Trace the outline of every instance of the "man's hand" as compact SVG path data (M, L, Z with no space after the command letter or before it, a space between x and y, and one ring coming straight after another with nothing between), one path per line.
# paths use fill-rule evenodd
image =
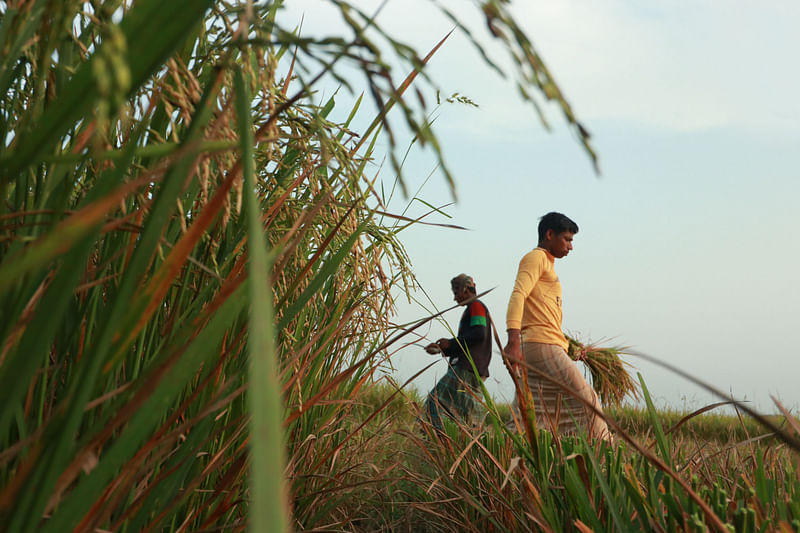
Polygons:
M429 344L425 348L426 352L430 354L437 354L442 353L449 349L450 345L449 339L444 338L440 338L434 343Z
M434 355L440 353L441 353L441 349L438 345L437 343L430 343L424 348L427 353L430 354Z
M507 329L508 337L508 342L504 348L504 352L506 357L512 365L515 368L519 367L523 360L521 346L521 341L520 330L516 329Z

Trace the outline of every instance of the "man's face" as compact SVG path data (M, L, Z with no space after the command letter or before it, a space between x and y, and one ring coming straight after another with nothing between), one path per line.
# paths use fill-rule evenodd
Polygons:
M546 236L548 237L547 244L547 250L556 258L562 258L568 255L568 253L573 249L572 240L573 242L574 232L566 231L557 234L549 229Z
M471 291L466 287L452 286L451 289L453 293L454 299L458 304L461 304L470 298L472 295Z

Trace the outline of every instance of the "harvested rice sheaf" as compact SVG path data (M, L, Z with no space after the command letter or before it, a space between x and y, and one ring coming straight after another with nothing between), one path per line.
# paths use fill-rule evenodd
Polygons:
M619 357L625 353L625 348L619 347L599 347L593 344L586 345L566 334L569 343L568 355L574 360L583 362L588 368L591 374L593 387L598 394L603 405L607 406L611 405L616 406L620 405L625 396L629 395L636 399L640 399L638 386L626 369L630 364Z

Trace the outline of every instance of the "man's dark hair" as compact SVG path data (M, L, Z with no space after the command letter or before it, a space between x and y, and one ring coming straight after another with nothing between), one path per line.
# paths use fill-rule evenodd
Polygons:
M578 233L579 229L575 222L565 215L557 212L550 212L541 217L538 227L538 236L540 242L544 240L546 235L547 230L553 230L556 235L566 231L570 232L574 234Z

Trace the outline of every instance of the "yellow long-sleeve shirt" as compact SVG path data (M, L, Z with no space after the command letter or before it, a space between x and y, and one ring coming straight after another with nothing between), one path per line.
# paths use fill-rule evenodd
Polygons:
M543 248L536 248L524 256L520 262L515 284L509 301L506 318L507 329L520 329L523 342L534 342L559 345L568 350L568 343L561 329L562 319L562 289L559 279L554 270L554 257Z

